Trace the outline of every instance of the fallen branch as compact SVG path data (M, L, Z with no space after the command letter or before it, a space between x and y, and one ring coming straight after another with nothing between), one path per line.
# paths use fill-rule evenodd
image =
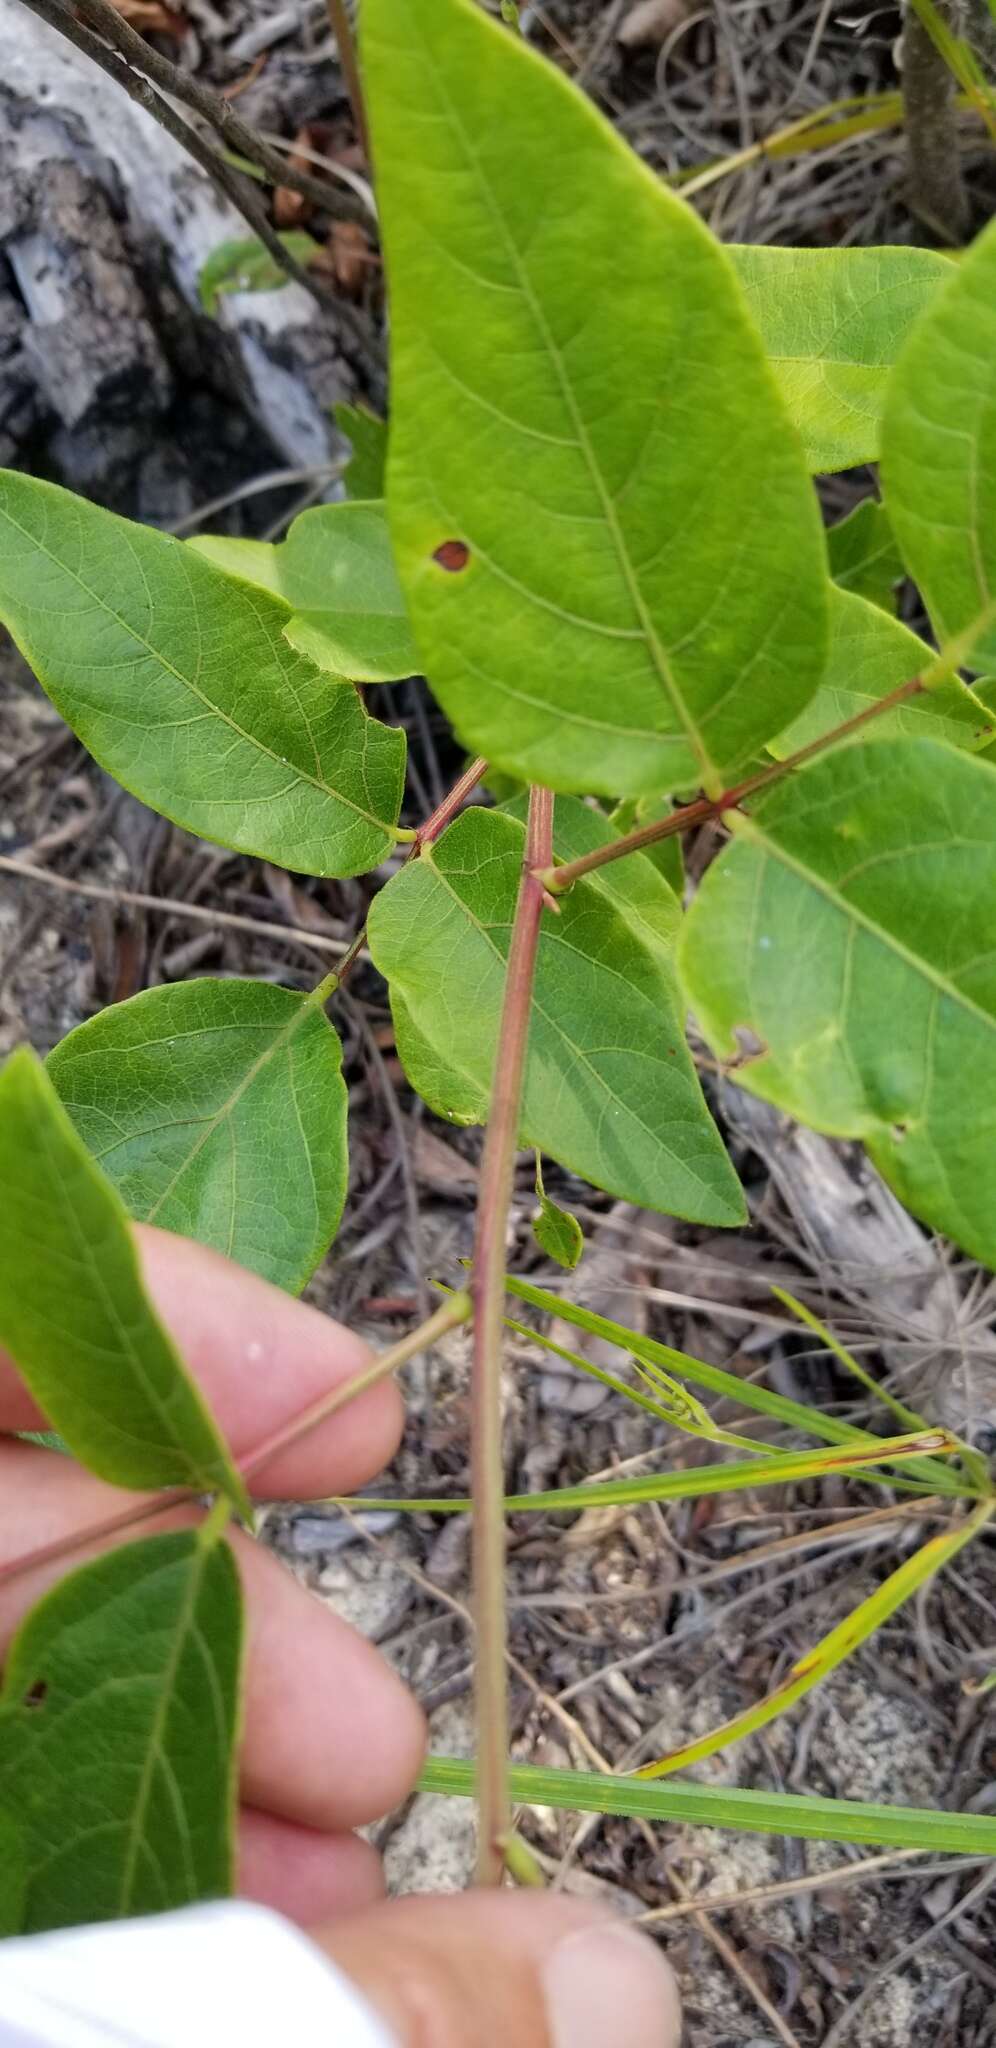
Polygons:
M186 151L239 212L284 273L305 288L325 311L332 310L336 319L368 361L379 370L383 364L383 352L370 322L347 301L337 298L288 252L254 190L152 84L81 22L61 0L22 0L23 5L50 25L107 74Z
M288 163L264 137L241 117L231 102L167 59L134 30L107 0L77 0L75 12L116 49L130 66L176 100L202 116L220 137L226 147L255 163L275 185L287 187L314 201L336 219L367 223L370 215L359 199Z

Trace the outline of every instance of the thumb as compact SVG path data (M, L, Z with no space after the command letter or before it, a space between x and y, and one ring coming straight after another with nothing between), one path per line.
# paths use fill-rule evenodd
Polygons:
M385 2022L402 2048L583 2048L679 2048L680 2012L673 1975L656 1946L629 1927L586 1906L533 1892L477 1893L448 1897L410 1897L337 1922L315 1936L326 1955L351 1978Z

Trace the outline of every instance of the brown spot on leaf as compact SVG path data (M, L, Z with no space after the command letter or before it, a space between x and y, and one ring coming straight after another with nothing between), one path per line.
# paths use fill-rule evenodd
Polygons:
M44 1680L38 1680L31 1687L25 1695L22 1704L28 1709L36 1709L44 1703L48 1692L48 1683Z
M458 539L449 539L441 544L434 552L432 559L447 572L456 573L465 568L470 558L470 550L466 543Z

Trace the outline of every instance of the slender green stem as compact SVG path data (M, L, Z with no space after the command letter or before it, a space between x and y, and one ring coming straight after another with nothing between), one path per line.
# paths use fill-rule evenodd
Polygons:
M783 760L775 762L714 798L703 797L677 810L665 818L638 829L571 862L556 867L549 865L536 871L537 879L554 894L563 893L578 878L619 858L714 819L737 806L740 802L785 778L795 770L866 725L920 693L926 687L919 676L910 679L851 718Z
M472 1306L468 1293L453 1295L429 1320L385 1352L377 1355L365 1369L322 1397L313 1405L276 1431L247 1457L237 1462L241 1475L247 1479L278 1453L286 1449L353 1400L392 1374L419 1352L432 1344L441 1336L469 1319Z
M244 1477L254 1475L258 1467L390 1374L448 1330L468 1320L472 1309L469 1294L453 1295L430 1319L375 1359L367 1367L294 1418L236 1464ZM196 1503L201 1497L195 1490L176 1487L131 1502L115 1514L85 1526L0 1565L0 1585L121 1534L163 1514Z
M502 1843L511 1832L508 1762L509 1737L506 1660L504 1485L502 1451L502 1371L507 1219L512 1194L521 1097L544 892L535 872L552 860L553 797L550 791L535 786L530 793L525 855L511 939L482 1166L471 1285L474 1308L472 1411L473 1577L476 1630L477 1779L479 1815L478 1884L500 1885L504 1869Z

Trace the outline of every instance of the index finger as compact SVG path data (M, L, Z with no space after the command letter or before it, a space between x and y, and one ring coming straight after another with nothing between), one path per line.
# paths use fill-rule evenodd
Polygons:
M144 1279L151 1298L238 1459L248 1455L281 1426L370 1363L372 1352L357 1334L207 1248L147 1226L135 1226ZM404 1421L401 1397L392 1381L384 1380L253 1473L253 1491L260 1496L310 1497L348 1491L369 1481L395 1453ZM0 1432L47 1427L6 1354L0 1351Z

